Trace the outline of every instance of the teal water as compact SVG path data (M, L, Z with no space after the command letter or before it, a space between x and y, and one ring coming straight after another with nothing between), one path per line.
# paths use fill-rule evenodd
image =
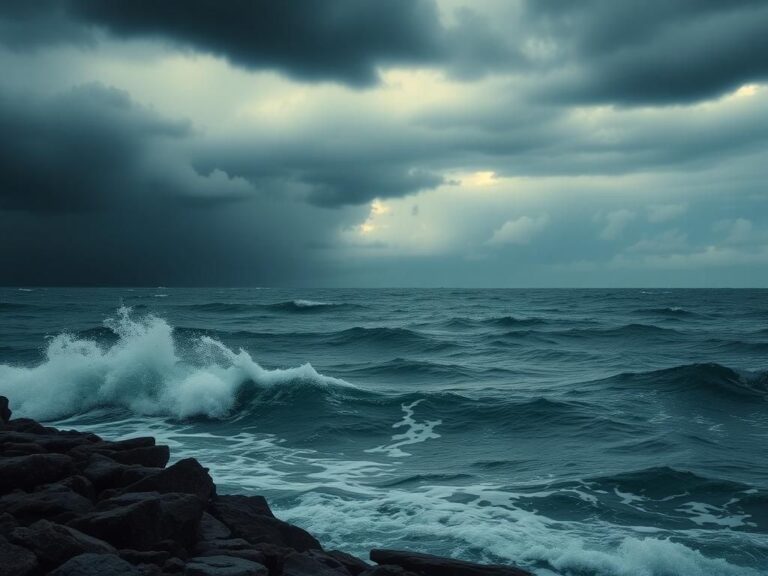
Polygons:
M543 575L768 575L768 366L768 290L447 290L109 289L6 289L0 289L0 393L9 396L16 413L113 437L150 433L172 446L174 459L194 455L209 467L221 490L266 494L279 515L312 531L324 544L364 555L370 547L412 548L480 561L515 561Z

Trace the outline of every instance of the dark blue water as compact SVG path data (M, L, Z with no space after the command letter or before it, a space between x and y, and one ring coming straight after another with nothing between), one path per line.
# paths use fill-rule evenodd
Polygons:
M768 575L768 290L361 290L155 289L0 289L0 393L9 396L16 413L113 437L151 433L172 446L175 459L193 454L209 466L222 491L253 491L267 495L280 515L313 531L325 545L363 554L374 546L418 549L476 560L518 562L542 574L659 575Z

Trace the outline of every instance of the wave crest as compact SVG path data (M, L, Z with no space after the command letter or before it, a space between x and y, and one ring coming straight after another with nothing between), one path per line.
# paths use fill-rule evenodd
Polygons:
M193 339L188 347L181 347L174 338L173 329L164 319L152 315L133 317L129 308L122 307L114 318L107 319L103 326L117 336L115 341L104 344L93 340L64 333L52 338L48 344L43 362L34 367L0 366L0 393L9 397L19 413L44 420L50 420L88 411L98 407L122 407L140 414L185 418L199 416L218 418L226 417L236 409L239 396L247 387L265 388L296 385L326 389L352 386L344 381L319 374L309 363L294 368L270 370L263 368L243 349L235 352L214 338L203 336Z

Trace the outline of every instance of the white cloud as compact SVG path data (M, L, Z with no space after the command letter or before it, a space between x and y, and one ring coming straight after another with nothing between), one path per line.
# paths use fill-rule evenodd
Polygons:
M549 223L549 216L545 214L541 216L532 218L528 216L523 216L516 219L506 221L501 227L494 231L492 236L487 242L488 245L498 246L508 244L528 244L532 238L540 233Z
M686 212L688 208L686 204L656 204L648 207L648 221L652 223L660 223L669 221L679 217Z
M727 219L716 222L713 228L715 232L725 236L724 243L735 245L749 243L753 238L753 225L750 220L743 218L738 218L734 219Z
M635 213L627 209L621 209L604 214L598 214L597 219L606 223L600 234L600 238L607 240L613 240L620 236L627 224L635 218Z
M684 250L687 245L687 235L676 229L672 229L650 238L644 238L627 249L628 252L662 254L680 251Z

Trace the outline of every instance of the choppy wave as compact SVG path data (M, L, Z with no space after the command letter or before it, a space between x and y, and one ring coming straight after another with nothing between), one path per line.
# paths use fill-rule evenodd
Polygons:
M320 312L326 310L351 309L358 308L361 305L346 303L325 302L303 299L296 299L287 301L272 303L215 302L179 305L182 309L213 314L234 313L245 313L257 311L276 311L290 313L297 313Z
M231 414L237 406L239 396L247 386L267 388L295 384L320 388L352 386L341 380L321 375L309 364L283 370L268 370L261 367L245 350L233 351L217 340L206 336L198 337L190 348L182 349L173 337L173 328L164 320L155 316L132 317L129 308L121 308L116 317L105 321L105 328L117 335L117 341L106 345L95 340L62 333L48 342L44 362L32 367L0 365L0 393L10 397L19 413L45 420L57 418L106 406L125 407L136 413L152 415L160 414L182 418L201 416L220 418Z
M680 366L641 373L624 373L599 382L610 387L619 386L623 388L632 388L638 390L649 389L697 394L714 394L732 398L755 399L768 399L768 373L764 372L752 373L736 371L728 367L714 363L705 363Z

